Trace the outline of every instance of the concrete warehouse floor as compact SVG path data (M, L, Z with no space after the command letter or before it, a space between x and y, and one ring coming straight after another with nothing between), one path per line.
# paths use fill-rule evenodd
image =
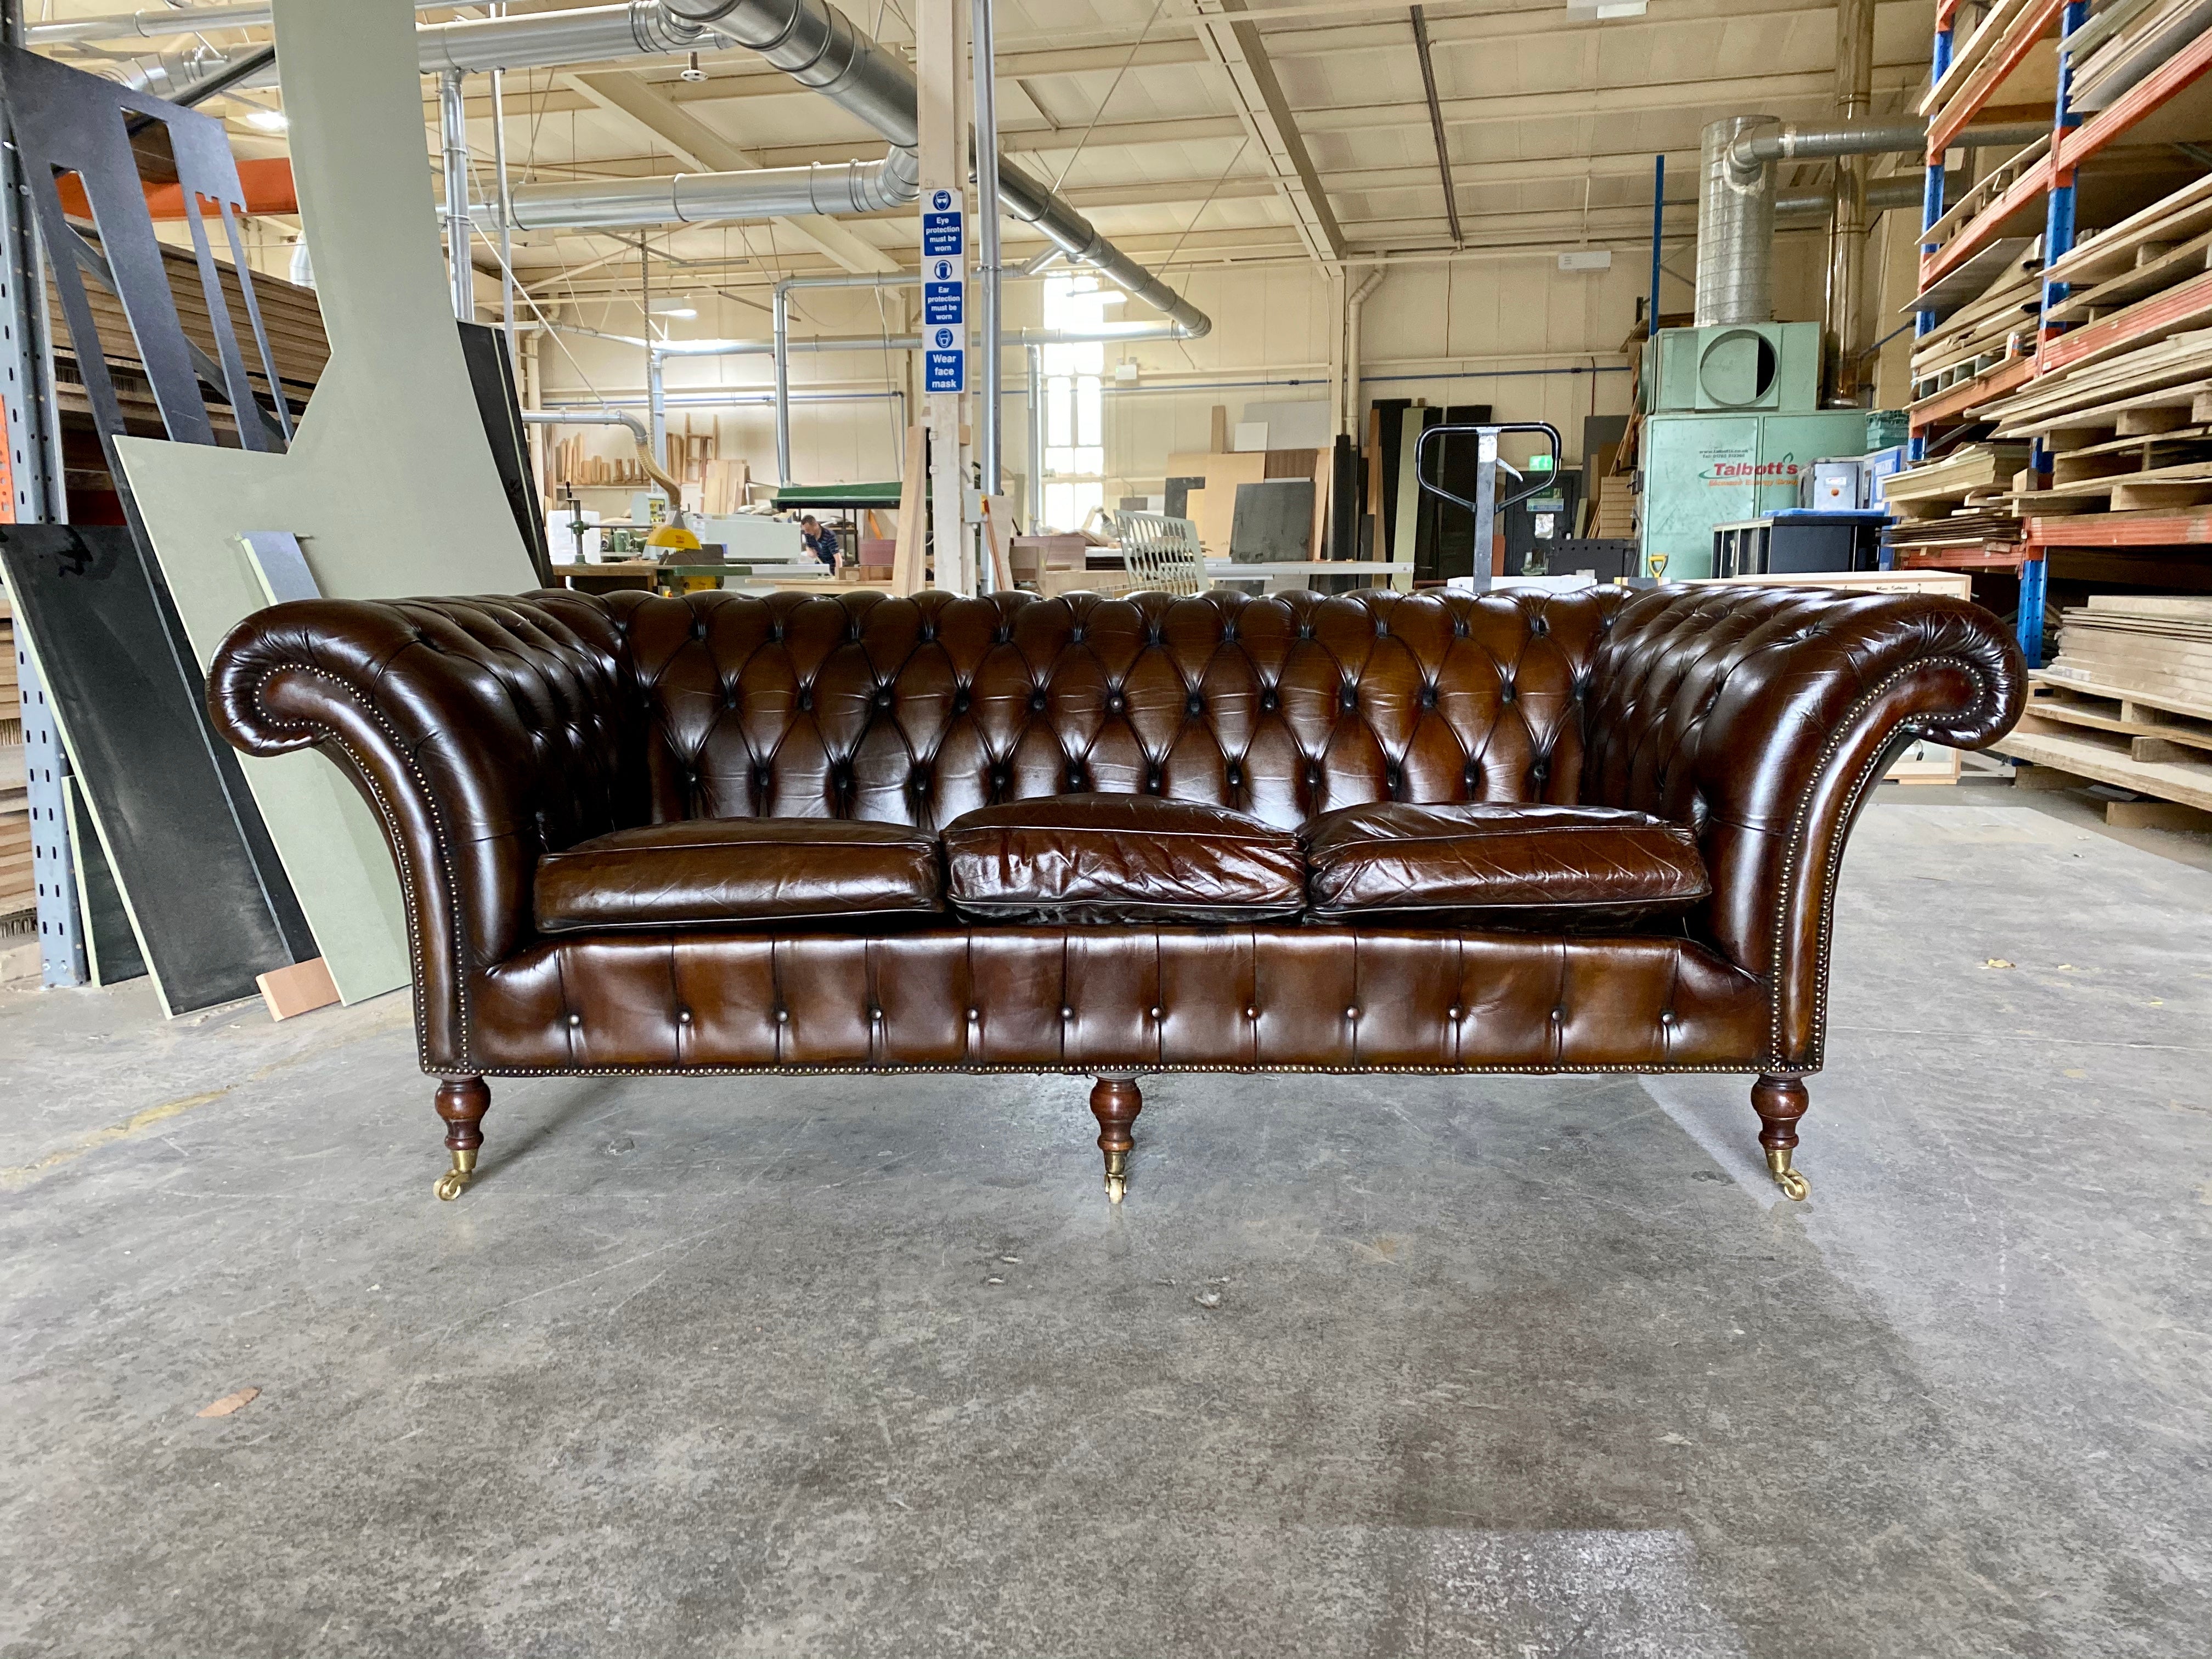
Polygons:
M0 1483L0 1653L14 1656L876 1655L2029 1656L2171 1658L2205 1652L2212 1601L2212 862L2201 839L2105 835L2080 800L1969 787L1886 793L1858 833L1843 886L1829 1060L1805 1129L1810 1204L1781 1203L1758 1163L1745 1079L1160 1078L1150 1084L1128 1205L1105 1204L1081 1080L1002 1078L496 1083L483 1177L455 1205L430 1197L443 1157L398 996L273 1028L257 1006L161 1025L147 989L0 997L6 1481ZM259 1396L225 1418L195 1413L245 1387Z

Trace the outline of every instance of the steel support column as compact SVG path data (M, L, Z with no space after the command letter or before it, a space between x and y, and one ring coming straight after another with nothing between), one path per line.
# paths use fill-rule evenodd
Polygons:
M440 76L440 119L450 276L455 315L462 320L474 320L475 307L471 248L471 228L462 70L451 68Z
M33 209L13 146L0 145L0 422L4 422L5 465L9 487L0 514L9 522L62 522L67 516L54 406L51 328ZM43 982L49 987L80 986L89 977L67 813L67 758L22 619L19 616L15 634L28 815L32 831L33 871ZM24 31L20 0L0 0L0 39L20 45Z

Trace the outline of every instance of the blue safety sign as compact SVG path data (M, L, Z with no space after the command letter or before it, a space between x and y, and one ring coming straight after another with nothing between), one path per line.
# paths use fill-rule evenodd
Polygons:
M964 392L964 350L932 350L925 351L926 378L924 389L928 392Z
M927 282L924 285L924 321L926 325L959 325L964 321L963 283L954 282Z
M962 253L963 246L963 214L957 212L926 212L921 218L922 254L926 259L948 255L956 258Z

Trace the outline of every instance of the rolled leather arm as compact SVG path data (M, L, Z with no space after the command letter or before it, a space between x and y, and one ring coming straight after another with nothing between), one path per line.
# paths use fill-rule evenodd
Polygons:
M2012 728L2024 704L2026 671L2018 646L1990 612L1954 598L1796 588L1674 586L1644 592L1621 608L1597 652L1590 684L1583 798L1587 803L1640 808L1689 824L1698 835L1714 894L1692 925L1735 962L1769 982L1773 1010L1771 1060L1778 1070L1819 1066L1833 881L1853 818L1898 747L1918 737L1969 750L1986 746Z
M285 603L246 618L221 645L211 665L207 693L216 728L245 753L266 757L318 746L351 775L383 823L399 873L416 963L424 1062L430 1069L468 1069L471 982L530 937L532 876L541 852L646 819L641 742L625 739L625 726L641 718L625 675L623 621L636 596L540 595L374 602L320 599Z

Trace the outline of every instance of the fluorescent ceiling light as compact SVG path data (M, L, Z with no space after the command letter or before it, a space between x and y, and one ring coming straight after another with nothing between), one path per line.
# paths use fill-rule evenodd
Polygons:
M694 319L699 313L689 298L653 302L650 308L653 316L678 319Z
M1571 21L1605 21L1645 15L1648 0L1567 0L1567 9Z
M289 128L289 118L283 111L257 109L249 112L243 118L246 124L258 131L271 133L283 132Z

